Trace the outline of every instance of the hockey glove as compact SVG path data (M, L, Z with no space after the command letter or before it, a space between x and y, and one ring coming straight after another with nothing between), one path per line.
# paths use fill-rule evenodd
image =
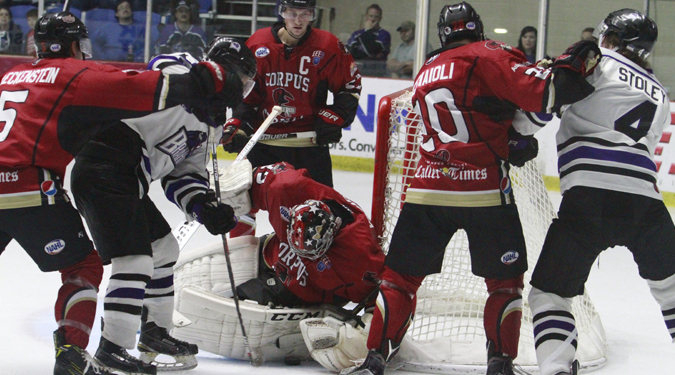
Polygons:
M314 126L317 134L316 139L316 143L321 146L339 142L342 136L342 124L344 123L344 119L336 113L328 109L321 109L318 114L317 120L315 122Z
M222 141L223 147L228 153L239 153L245 146L251 138L245 131L240 129L241 120L234 118L230 118L225 124Z
M217 113L223 106L234 107L240 104L243 100L243 84L237 74L226 71L222 66L212 62L200 62L192 67L189 73L192 78L196 81L201 95L211 100L214 103L209 103L213 112Z
M563 68L578 72L584 77L590 76L602 56L597 43L592 41L584 40L576 43L566 49L563 54L556 59L550 66L552 68Z
M199 223L203 224L208 231L214 235L219 235L226 234L237 225L237 220L231 207L227 205L223 204L218 205L214 192L210 191L207 193L202 193L193 197L186 208Z
M534 159L538 153L538 141L533 135L525 136L518 133L511 126L508 136L509 153L508 162L517 167L523 167L527 161Z

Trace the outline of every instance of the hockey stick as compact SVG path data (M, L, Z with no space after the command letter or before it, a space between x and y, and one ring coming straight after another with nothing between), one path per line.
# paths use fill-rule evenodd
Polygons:
M230 258L230 254L226 234L221 235L228 273L230 283L233 295L234 302L244 341L245 347L248 353L251 364L255 367L261 366L264 362L264 358L261 348L256 348L253 350L250 348L240 308L238 296L236 290L235 282ZM217 203L220 207L221 203L221 195L219 183L219 178L217 156L217 145L214 143L211 144L211 152L214 174L214 182L217 199Z
M64 0L63 10L61 11L65 12L69 11L69 10L71 6L71 1L69 0Z
M274 106L270 114L260 126L235 159L234 164L244 159L269 127L277 116L282 112L282 107L278 106ZM182 250L189 240L201 225L195 220L189 222L185 222L172 230L172 233L177 240L180 248ZM213 173L217 175L219 170L215 169Z
M316 138L317 135L315 131L308 131L304 132L293 133L275 134L264 134L259 140L270 140L291 139L314 138Z

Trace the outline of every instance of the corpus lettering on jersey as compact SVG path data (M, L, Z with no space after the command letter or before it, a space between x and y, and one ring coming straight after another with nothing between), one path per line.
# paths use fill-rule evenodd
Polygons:
M12 85L25 82L30 83L48 83L53 84L55 81L60 70L60 68L52 67L42 69L30 70L15 72L10 72L4 75L0 84L7 85Z
M632 87L643 92L653 100L657 102L665 103L665 101L667 96L661 88L651 80L624 67L619 67L619 80L628 83Z
M308 92L310 79L307 77L301 75L288 72L273 72L271 73L266 73L266 86L271 87L292 87L298 90L302 90L304 92Z

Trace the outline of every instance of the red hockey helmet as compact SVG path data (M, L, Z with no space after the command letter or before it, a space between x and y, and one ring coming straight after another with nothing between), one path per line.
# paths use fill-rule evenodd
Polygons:
M328 206L324 202L316 200L307 200L302 204L294 206L290 212L290 222L287 230L287 234L289 245L294 252L300 256L313 260L317 259L325 254L330 247L335 236L341 224L341 218L334 215Z

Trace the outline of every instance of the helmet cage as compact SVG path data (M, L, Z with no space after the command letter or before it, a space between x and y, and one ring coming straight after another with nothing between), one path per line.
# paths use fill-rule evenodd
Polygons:
M325 254L330 247L335 236L342 223L341 218L332 214L330 209L326 203L316 200L307 200L302 204L294 206L290 211L290 222L287 229L287 233L288 243L291 249L299 256L312 260L316 260Z

